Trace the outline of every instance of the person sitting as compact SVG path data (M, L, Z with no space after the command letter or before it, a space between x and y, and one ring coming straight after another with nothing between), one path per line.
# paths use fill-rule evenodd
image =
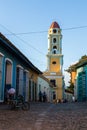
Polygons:
M8 95L10 100L13 100L15 95L15 89L14 88L10 88L8 91Z

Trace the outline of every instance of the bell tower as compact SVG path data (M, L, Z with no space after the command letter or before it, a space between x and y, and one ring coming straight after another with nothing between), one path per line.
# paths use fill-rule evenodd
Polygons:
M48 31L48 52L46 56L47 56L47 69L44 73L44 76L50 80L50 81L54 86L54 91L56 99L62 99L63 97L63 72L62 70L63 66L63 62L62 47L62 36L60 27L57 22L53 22L50 27Z

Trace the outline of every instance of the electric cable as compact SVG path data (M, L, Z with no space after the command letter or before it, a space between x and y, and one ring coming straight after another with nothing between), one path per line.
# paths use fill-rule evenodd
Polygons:
M23 35L34 34L47 33L49 31L36 31L34 32L24 32L16 33L4 34L7 35ZM87 28L87 25L83 26L78 26L74 27L64 28L61 30L68 31L66 30L71 30L80 29Z

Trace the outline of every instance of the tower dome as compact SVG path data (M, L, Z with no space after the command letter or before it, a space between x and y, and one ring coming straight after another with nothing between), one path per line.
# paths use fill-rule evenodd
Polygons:
M59 24L55 21L51 24L50 28L59 28L60 30L60 28Z

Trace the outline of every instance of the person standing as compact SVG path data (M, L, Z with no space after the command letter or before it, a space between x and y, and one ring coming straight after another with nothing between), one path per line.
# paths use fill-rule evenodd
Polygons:
M42 102L42 92L40 90L39 95L39 101Z
M43 102L46 102L46 92L44 90L43 95Z
M72 97L72 101L75 102L75 96L73 95Z

